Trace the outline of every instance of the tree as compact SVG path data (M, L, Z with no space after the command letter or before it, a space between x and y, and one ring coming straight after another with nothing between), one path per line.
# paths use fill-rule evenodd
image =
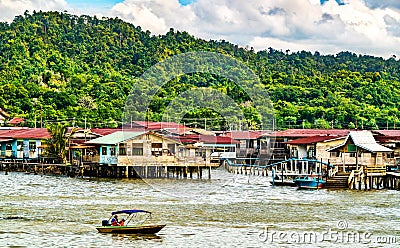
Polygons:
M70 138L76 130L75 127L68 135L68 127L66 124L58 123L56 124L50 125L47 129L50 134L50 138L46 140L45 145L46 145L44 153L45 156L55 157L57 158L64 163L66 163L66 156L68 151L67 149L69 145Z

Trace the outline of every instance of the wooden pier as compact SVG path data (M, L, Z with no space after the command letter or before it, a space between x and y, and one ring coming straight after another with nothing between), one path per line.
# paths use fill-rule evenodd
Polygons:
M298 176L313 175L319 175L326 180L325 188L332 189L352 189L363 190L382 189L384 188L389 189L400 190L400 172L387 172L387 166L380 165L370 166L362 166L358 169L353 168L351 172L341 171L342 167L337 165L333 165L328 162L324 162L320 160L308 159L293 159L293 158L267 165L260 165L256 162L252 164L246 164L244 160L238 160L234 161L226 160L224 162L224 167L231 173L247 175L269 176L273 176L283 181L292 180Z
M380 189L384 188L389 189L400 190L400 172L391 172L387 171L387 166L382 166L366 167L362 166L357 170L353 170L350 174L348 181L349 188L352 189L363 190Z
M336 173L336 168L330 165L329 162L324 162L319 160L311 159L295 159L294 158L270 164L264 165L259 165L257 161L252 164L248 164L243 160L237 160L233 162L228 159L224 161L224 166L230 173L249 175L271 176L273 175L283 180L292 180L298 176L303 176L312 174L315 175L320 175L325 177L329 177Z
M202 164L194 163L171 163L165 164L161 163L139 164L135 164L122 166L101 164L97 163L84 163L71 165L56 163L33 162L26 160L8 159L0 161L0 171L4 171L6 173L13 171L37 174L62 175L74 177L88 177L111 178L154 178L199 179L207 178L211 179L211 172L213 168L217 168L221 165L217 163L207 163Z

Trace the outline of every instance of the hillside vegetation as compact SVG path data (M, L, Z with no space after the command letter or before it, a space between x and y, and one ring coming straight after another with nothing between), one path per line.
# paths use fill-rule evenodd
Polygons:
M192 51L211 51L231 56L243 62L257 74L273 102L277 120L275 126L279 128L299 127L330 128L356 128L372 129L399 127L400 71L399 62L394 56L389 59L345 52L334 55L322 55L317 52L301 52L279 51L272 48L257 52L250 48L243 48L225 41L207 41L195 38L186 32L179 32L172 29L164 35L157 36L116 18L99 18L88 16L75 16L67 13L51 12L26 13L22 16L17 16L11 24L0 23L0 107L15 117L23 117L28 121L24 124L32 127L42 119L44 124L65 121L76 126L84 126L85 121L91 127L114 127L120 125L127 97L132 89L139 87L138 78L154 64L174 55ZM156 94L150 106L149 118L154 121L160 120L164 109L175 96L195 87L210 87L227 94L245 109L248 97L230 81L218 76L209 74L194 73L175 78L167 83L163 89ZM215 119L205 125L224 129L229 126L219 115L210 109L199 108L189 111L185 116L187 123L202 118ZM257 115L248 114L248 122L254 122L257 128ZM246 113L253 113L250 106ZM204 125L203 121L198 121L199 126Z

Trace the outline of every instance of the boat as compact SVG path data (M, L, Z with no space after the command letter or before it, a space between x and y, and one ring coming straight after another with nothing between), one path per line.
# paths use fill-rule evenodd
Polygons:
M326 181L321 178L323 177L317 176L300 176L295 179L294 178L294 183L301 189L319 189L323 188L326 183Z
M284 178L284 177L275 176L272 180L271 182L270 180L271 185L276 186L288 186L293 187L297 186L295 182L294 183L293 179Z
M279 181L273 181L269 182L272 184L270 185L277 186L288 186L293 187L297 186L295 182L294 181L286 180L281 181L277 180Z
M125 210L115 211L111 213L111 217L107 220L102 220L102 226L97 226L96 229L101 233L106 233L129 234L156 234L167 225L158 225L144 224L151 216L151 212L144 210L132 209L128 209L130 210ZM125 220L123 225L112 225L111 221L115 215L126 215L126 218L122 219Z

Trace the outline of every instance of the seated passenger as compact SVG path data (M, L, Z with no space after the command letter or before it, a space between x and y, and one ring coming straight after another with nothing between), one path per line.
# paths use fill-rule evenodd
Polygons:
M114 215L114 216L111 221L111 225L114 226L119 226L118 215Z
M126 219L122 219L119 223L120 226L124 226L125 220Z

